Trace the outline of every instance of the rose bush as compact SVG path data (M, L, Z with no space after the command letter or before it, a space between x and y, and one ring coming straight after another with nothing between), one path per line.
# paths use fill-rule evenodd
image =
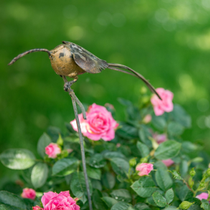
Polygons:
M87 110L87 121L80 116L84 140L88 180L92 198L93 210L128 210L153 210L163 209L167 210L180 209L198 210L202 209L206 210L210 209L207 192L209 191L210 170L209 166L210 158L203 150L201 146L182 139L182 133L191 127L191 118L181 106L174 103L170 112L164 108L158 116L147 96L141 98L138 107L127 100L119 99L120 103L125 106L126 114L126 119L118 123L113 118L108 109L114 114L114 107L107 108L94 104ZM37 157L27 149L10 149L1 153L0 160L5 166L15 171L18 182L5 182L1 185L4 190L0 191L0 209L7 210L32 210L39 210L84 209L89 209L88 205L85 180L83 175L79 140L75 121L66 124L66 131L62 132L59 128L51 127L39 138L37 146ZM22 188L35 188L37 197L33 200L21 198ZM46 153L45 148L52 144L60 148L58 155L53 149ZM164 107L159 105L159 109Z

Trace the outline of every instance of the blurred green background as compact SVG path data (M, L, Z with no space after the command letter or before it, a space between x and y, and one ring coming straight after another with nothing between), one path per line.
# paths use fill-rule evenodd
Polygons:
M35 48L46 48L50 50L60 44L62 40L75 42L99 57L110 62L124 64L139 72L153 84L155 88L161 87L170 90L174 93L174 102L182 105L192 117L192 129L187 130L184 134L184 139L203 144L206 150L210 152L210 113L209 104L210 76L209 72L210 64L210 0L204 0L94 0L90 1L82 0L46 0L38 1L18 0L3 0L0 4L0 64L1 68L0 85L0 118L1 122L0 143L0 152L9 148L25 148L36 151L36 142L48 126L57 126L64 130L64 123L74 119L70 96L63 91L63 80L52 70L47 53L40 52L27 55L11 66L7 66L11 59L24 51ZM84 74L80 76L78 82L72 86L76 94L82 102L89 105L95 103L102 105L109 103L114 104L116 111L116 120L124 120L124 108L116 98L121 97L129 100L138 105L141 88L146 86L140 81L134 77L107 69L100 74ZM11 170L7 170L0 162L0 178L6 175L12 176Z

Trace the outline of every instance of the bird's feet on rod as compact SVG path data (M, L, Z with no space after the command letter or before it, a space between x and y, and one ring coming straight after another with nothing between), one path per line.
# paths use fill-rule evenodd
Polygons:
M60 76L63 78L64 82L64 91L69 92L69 90L70 90L72 85L78 80L78 77L75 77L74 80L70 81L67 80L65 76Z
M77 97L74 92L71 88L72 84L76 82L78 78L76 77L75 76L74 80L70 81L67 80L65 76L59 75L63 78L64 82L64 91L68 92L72 99L73 100L77 103L81 110L83 115L83 117L86 121L86 118L87 120L86 113L85 109L83 105Z

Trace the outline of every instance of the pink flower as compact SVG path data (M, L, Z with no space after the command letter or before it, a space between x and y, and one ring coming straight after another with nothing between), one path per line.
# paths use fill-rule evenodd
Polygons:
M30 188L24 188L22 193L21 196L21 197L30 199L34 200L36 196L36 194L35 190L34 190Z
M153 169L153 164L149 163L140 163L142 164L138 164L136 167L136 170L139 171L138 175L141 176L148 175Z
M152 120L152 116L149 114L148 114L143 118L143 122L146 124L148 123Z
M56 158L58 153L59 155L61 152L61 150L59 146L57 146L59 145L55 143L51 143L46 147L45 148L45 153L51 158Z
M167 160L162 160L163 163L168 167L172 165L173 163L174 165L174 161L170 159L165 159Z
M50 191L51 192L44 193L44 194L41 199L44 209L42 210L80 210L80 207L77 205L75 200L70 196L69 191L62 191L58 194ZM37 210L39 209L35 209L33 210Z
M109 141L115 138L115 130L118 126L119 125L113 118L110 112L106 110L106 108L102 106L94 104L89 107L89 108L86 114L88 120L84 120L82 114L79 114L79 119L81 126L81 130L84 136L96 141L102 139L106 141ZM77 129L76 120L74 120L70 122L74 130L78 131Z
M31 208L34 210L42 210L44 209L38 206L35 206Z
M207 200L208 198L208 193L202 193L198 195L195 197L201 200L203 199Z
M162 100L161 100L155 95L154 94L151 98L151 102L153 106L154 110L156 116L162 115L165 112L171 112L173 109L173 105L172 101L173 97L173 93L172 92L168 90L164 90L163 88L157 88L156 90L157 92L160 96Z
M160 134L154 133L153 136L154 140L155 139L158 144L160 144L166 141L167 139L167 138L166 134Z

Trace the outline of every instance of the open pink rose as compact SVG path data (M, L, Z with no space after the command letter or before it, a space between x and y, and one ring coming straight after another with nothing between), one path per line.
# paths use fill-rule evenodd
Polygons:
M41 199L44 208L43 209L44 210L80 210L80 207L77 205L75 200L70 196L69 191L62 191L58 194L50 191L51 192L44 193L44 194ZM37 205L36 207L38 208L33 209L34 210L39 210ZM40 206L39 208L42 209L42 208Z
M139 171L138 175L141 176L148 175L153 169L153 164L149 163L140 163L142 164L138 164L136 167L136 170Z
M21 196L21 197L30 199L34 200L36 196L36 194L35 190L34 190L30 188L24 188L22 193Z
M106 110L106 108L102 106L94 104L89 107L89 108L86 114L88 120L84 120L82 114L79 114L79 119L81 126L81 130L84 136L96 141L102 139L106 141L109 141L115 138L115 130L118 126L119 125L113 118L110 112ZM77 129L76 120L74 120L70 122L74 130L78 131Z
M172 101L173 97L173 93L171 91L163 89L164 88L157 88L156 90L157 92L160 96L162 100L161 100L155 95L154 94L151 98L151 102L153 106L154 110L156 116L162 115L165 112L171 112L173 109L173 105Z
M198 195L195 197L201 200L203 199L207 200L208 198L208 193L202 193Z
M51 143L46 147L45 148L45 152L48 156L48 157L52 158L56 158L58 153L59 155L61 152L61 150L59 146L57 146L59 145L55 143Z

